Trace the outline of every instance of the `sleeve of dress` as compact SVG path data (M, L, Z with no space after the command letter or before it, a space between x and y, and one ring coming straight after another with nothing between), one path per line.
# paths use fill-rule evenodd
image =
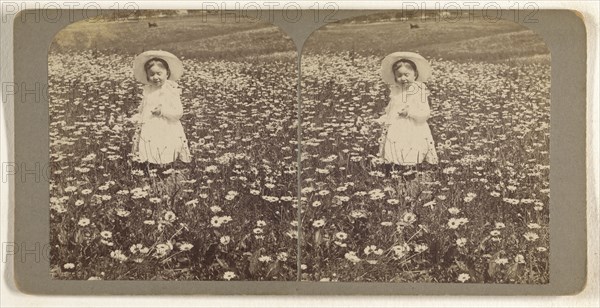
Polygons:
M425 122L430 117L429 96L429 92L427 88L423 86L422 94L419 98L415 103L410 105L407 112L407 116L411 118L417 122Z
M169 98L162 106L161 113L162 116L172 121L178 120L182 117L183 113L183 108L180 97L180 90L174 87L170 89Z

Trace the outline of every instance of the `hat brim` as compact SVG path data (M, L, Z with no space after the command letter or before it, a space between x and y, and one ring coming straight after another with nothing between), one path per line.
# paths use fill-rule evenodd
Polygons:
M159 50L150 50L152 51L147 51L140 54L134 59L133 67L135 79L142 83L146 84L150 84L147 78L147 75L144 67L147 61L154 58L159 58L167 62L169 67L170 75L168 80L176 81L182 76L183 72L183 64L176 56L171 53L165 51Z
M414 62L417 68L418 74L416 81L424 82L430 78L432 73L432 69L429 63L425 58L420 55L416 53L410 52L396 52L391 54L390 54L383 59L381 65L381 76L384 82L391 84L396 84L395 74L392 69L393 64L402 59L410 60L410 61Z

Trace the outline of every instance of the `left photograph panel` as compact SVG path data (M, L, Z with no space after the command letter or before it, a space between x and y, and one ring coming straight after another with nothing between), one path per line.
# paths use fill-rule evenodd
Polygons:
M255 16L224 15L208 11L152 11L125 16L110 14L74 23L57 33L51 46L48 61L50 140L50 241L51 247L50 276L54 279L87 280L269 280L296 281L297 215L297 53L293 41L275 25L256 20Z

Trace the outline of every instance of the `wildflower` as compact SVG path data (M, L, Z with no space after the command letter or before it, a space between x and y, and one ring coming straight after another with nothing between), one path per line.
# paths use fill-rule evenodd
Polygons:
M354 263L357 263L361 261L361 259L357 256L355 252L351 251L347 253L344 256L346 259Z
M460 238L456 240L456 243L458 247L464 247L466 245L467 241L467 239L463 237L464 238Z
M515 256L515 262L519 264L525 264L525 259L523 255L521 254L519 254Z
M433 200L428 202L424 204L423 203L423 207L430 207L432 210L433 208L436 204L436 202L437 201Z
M503 201L512 205L518 205L520 201L519 199L505 198L503 198Z
M257 259L261 262L271 262L272 260L273 259L269 256L261 256Z
M231 237L226 235L227 236L222 236L220 239L220 243L224 245L226 245L230 243L231 239Z
M188 251L192 249L194 247L193 244L186 242L182 242L178 247L180 251Z
M391 247L391 248L395 255L395 259L399 259L403 257L411 250L409 246L405 243L404 244Z
M495 228L497 229L501 229L505 228L505 224L501 222L496 222L495 224Z
M189 206L196 207L199 201L198 199L195 199L188 201L184 204L187 206Z
M315 200L312 204L313 207L319 207L321 204L321 202L317 200L316 202Z
M445 168L441 171L445 174L453 174L455 172L457 168L455 167L449 167Z
M213 216L210 221L211 225L214 227L220 227L222 223L220 219L221 218L217 216Z
M262 198L266 201L273 203L279 201L279 198L274 196L262 196Z
M453 215L455 215L459 213L460 211L461 210L455 207L452 207L448 209L448 212Z
M450 219L447 224L450 229L456 229L460 226L460 222L459 220L454 218L450 218Z
M402 221L408 224L411 224L415 222L416 220L416 215L412 213L408 212L404 214L402 218Z
M75 268L75 264L71 263L67 263L63 265L63 268L66 269L73 269Z
M504 265L508 263L508 259L504 258L499 258L494 261L495 263L500 265Z
M547 250L547 248L540 246L541 247L537 247L536 250L539 252L546 252Z
M78 223L78 225L84 227L89 225L90 224L90 220L87 218L81 218Z
M261 228L254 228L253 231L254 234L258 235L263 234L263 229Z
M467 193L467 196L463 198L464 202L468 203L472 201L477 195L474 193Z
M112 238L112 232L108 231L103 231L99 234L105 239L109 239Z
M121 217L128 217L130 214L130 212L121 208L119 208L115 210L117 215Z
M235 273L231 271L228 271L224 273L223 278L224 279L229 281L230 280L236 277L236 274Z
M121 250L115 250L110 253L111 258L112 258L121 262L125 261L128 259L127 256L124 255Z
M391 205L395 205L399 203L399 200L397 199L389 199L388 198L387 203Z
M414 250L416 253L420 253L426 251L428 248L429 247L425 244L418 244L414 246Z
M222 211L221 207L217 206L211 206L210 209L213 213L217 213Z
M330 193L330 191L328 190L322 190L318 192L319 195L324 196L329 195Z
M526 240L530 241L534 241L538 239L539 237L536 233L530 232L528 232L524 234L524 236L526 239Z
M367 255L371 255L369 254L373 253L377 255L381 255L383 252L383 250L382 249L378 249L375 245L369 245L371 246L367 246L364 250L364 253Z
M377 190L371 190L373 191L369 192L370 198L372 200L378 200L382 199L385 195L380 189L375 189Z
M350 214L351 217L356 218L366 218L367 216L367 214L365 210L353 210Z
M266 222L263 220L259 220L256 222L256 226L258 227L262 227L266 226Z
M143 253L144 254L149 252L149 248L145 247L141 244L135 244L131 246L130 249L129 249L132 254L141 253Z
M335 244L340 247L347 247L347 244L340 241L334 241L334 245Z
M313 222L312 226L317 228L319 227L323 227L321 226L325 225L325 221L324 219L321 219L317 220L313 221Z
M277 260L284 262L287 261L288 257L288 254L285 252L281 252L277 254Z
M165 221L172 222L174 222L177 218L175 214L171 211L167 211L164 215L164 217Z
M285 234L289 237L293 239L297 239L298 237L298 233L297 229L292 229L288 231Z
M538 229L542 227L539 224L535 223L530 223L526 226L528 226L528 228L533 229Z
M459 275L457 279L459 282L463 283L469 280L470 279L470 275L466 273L463 273L459 274Z
M490 233L491 236L498 236L502 233L500 231L496 230L492 230Z

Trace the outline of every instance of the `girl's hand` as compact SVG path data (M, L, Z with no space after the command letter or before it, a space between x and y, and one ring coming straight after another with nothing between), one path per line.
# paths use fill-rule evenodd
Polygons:
M381 116L382 117L372 119L373 122L378 124L383 125L385 123L385 119L386 115L385 114Z
M401 117L405 117L409 114L408 113L407 107L405 107L401 109L398 113L399 116Z
M160 105L158 105L154 108L151 111L151 113L156 116L157 116L161 115L161 111L162 105L158 104Z
M141 115L138 113L137 113L133 115L129 118L127 120L132 123L137 124L140 122L141 122Z

